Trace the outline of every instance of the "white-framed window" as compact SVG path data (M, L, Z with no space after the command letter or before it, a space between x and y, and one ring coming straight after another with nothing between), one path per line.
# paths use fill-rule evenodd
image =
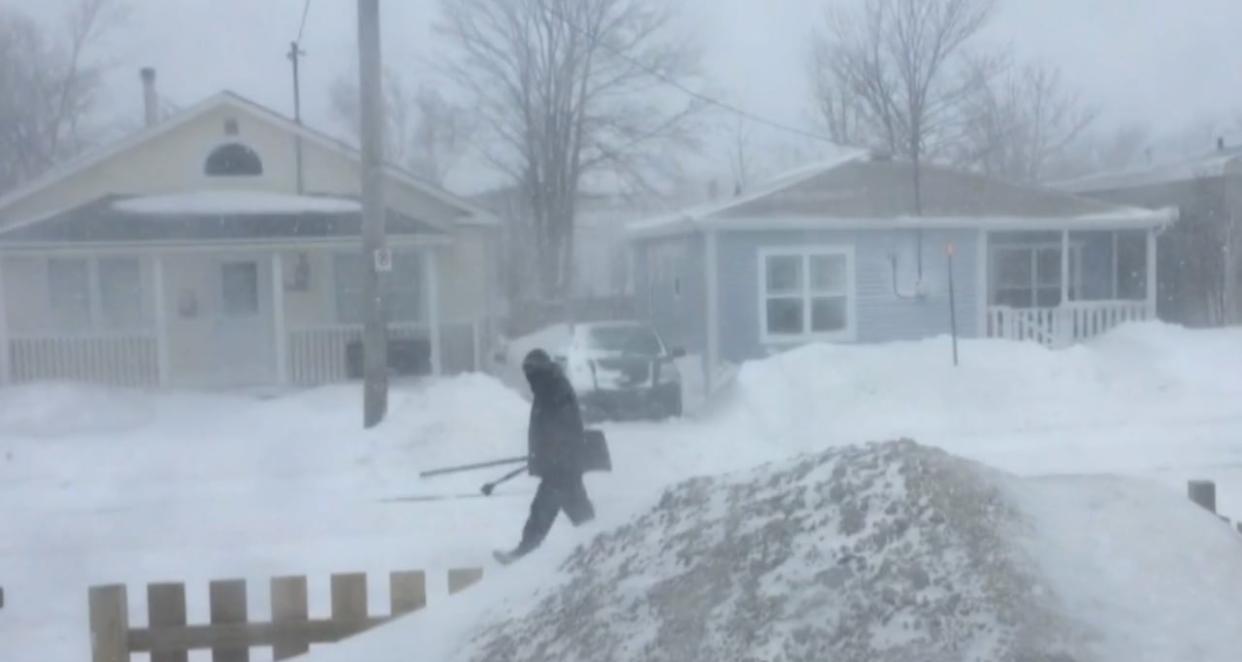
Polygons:
M137 257L117 256L96 258L76 257L49 258L47 263L49 303L52 319L58 330L79 333L102 330L117 330L141 328L145 325L143 306L143 289L141 263Z
M422 263L418 253L404 252L394 252L392 258L392 271L387 274L389 315L389 322L419 322L425 320ZM334 257L336 311L338 322L348 324L361 324L364 320L362 296L363 260L359 253L337 253Z
M992 250L992 304L1018 308L1055 307L1061 304L1061 290L1062 270L1061 266L1062 248L1059 243L1034 243L1028 244L997 245ZM1082 291L1083 247L1082 243L1070 243L1070 266L1069 292L1071 300L1078 300Z
M855 330L853 248L824 246L786 249L766 249L760 252L760 335L763 342L814 340L847 340L852 338Z

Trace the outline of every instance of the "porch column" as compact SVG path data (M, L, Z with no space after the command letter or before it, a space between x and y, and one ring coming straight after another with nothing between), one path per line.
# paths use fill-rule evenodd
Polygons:
M4 270L4 260L0 256L0 385L8 384L12 382L11 367L11 352L8 322L8 312L4 289L5 285Z
M166 386L169 382L170 371L167 329L166 298L164 280L164 260L162 255L156 254L153 260L153 293L154 303L153 308L156 337L158 382L160 386Z
M989 258L988 235L987 231L982 229L978 231L976 263L976 303L977 309L976 320L977 328L976 337L983 338L990 337L989 328L989 309L991 285L989 281ZM999 329L991 332L999 335Z
M276 377L278 385L284 385L288 383L288 365L286 317L283 281L284 270L282 254L278 251L273 251L271 258L271 268L274 344Z
M713 378L716 365L719 359L718 281L718 247L717 232L708 229L705 233L704 267L705 271L705 323L706 333L704 353L704 397L709 400L713 391Z
M442 374L442 353L440 326L440 306L437 251L433 248L427 248L424 252L424 270L426 286L427 316L431 371L434 376Z
M1065 347L1071 345L1073 334L1073 328L1072 312L1069 307L1070 281L1070 255L1069 229L1063 229L1061 237L1061 291L1060 304L1054 314L1057 342L1060 346Z
M1156 297L1157 285L1157 228L1150 228L1147 233L1146 250L1146 286L1147 320L1154 320L1157 316L1157 301Z

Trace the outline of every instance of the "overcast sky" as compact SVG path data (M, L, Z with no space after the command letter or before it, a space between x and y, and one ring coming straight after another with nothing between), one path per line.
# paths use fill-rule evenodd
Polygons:
M1100 125L1141 122L1160 132L1176 130L1203 116L1227 117L1242 109L1242 49L1237 46L1242 20L1242 0L1000 0L1000 9L985 38L1011 44L1024 58L1040 58L1061 66L1067 80L1101 110ZM128 0L132 10L129 21L113 34L108 50L115 65L107 94L107 112L136 119L141 115L137 68L147 64L158 68L160 92L176 104L187 105L220 89L230 89L289 114L292 108L288 62L283 55L298 29L304 0ZM806 71L808 35L831 0L669 0L679 4L689 31L702 50L711 91L755 112L789 124L808 125L810 115ZM327 109L327 89L336 76L353 73L356 25L354 0L312 0L304 36L303 103L308 122L336 130ZM381 0L385 61L415 82L441 47L432 25L440 0ZM0 5L17 7L50 22L67 0L0 0Z

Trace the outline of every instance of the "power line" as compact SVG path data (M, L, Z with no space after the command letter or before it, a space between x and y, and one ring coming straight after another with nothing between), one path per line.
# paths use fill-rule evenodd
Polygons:
M602 42L594 35L557 10L548 6L547 10L568 27L589 39L593 45L602 49L640 69L664 83L692 98L727 111L756 123L803 137L839 145L839 143L828 137L774 120L768 118L688 87L679 81L648 65Z
M305 0L304 7L302 14L296 42L301 43L311 2L311 0Z

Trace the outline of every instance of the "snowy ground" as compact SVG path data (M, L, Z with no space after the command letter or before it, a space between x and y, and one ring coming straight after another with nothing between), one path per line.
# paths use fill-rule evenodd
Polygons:
M81 660L87 655L86 588L93 583L129 582L134 622L145 622L141 585L151 581L187 581L191 621L205 619L206 579L228 577L252 578L251 614L266 613L266 579L277 574L309 574L314 595L312 614L325 614L328 573L489 565L490 549L514 544L534 484L517 480L492 499L384 503L385 496L473 493L488 473L420 482L416 472L439 465L523 453L526 407L518 396L490 377L468 376L430 384L400 386L392 399L390 420L373 432L359 431L358 387L332 387L267 399L233 395L115 392L69 385L40 385L0 391L0 582L7 593L0 624L3 659ZM729 471L823 447L906 436L1021 475L1115 473L1156 480L1154 492L1124 483L1101 508L1139 530L1149 525L1143 513L1179 508L1187 478L1216 479L1222 513L1242 517L1242 330L1191 332L1155 324L1125 328L1093 344L1059 352L995 341L964 342L961 368L952 368L945 340L866 347L810 347L743 368L731 393L698 420L608 426L617 471L587 481L603 515L585 532L558 526L540 556L524 561L524 581L540 582L575 545L653 505L664 487L688 476ZM1102 498L1098 490L1058 490L1065 509L1079 508L1084 522L1103 515L1083 505ZM445 602L435 584L431 601L446 614L469 609L470 595ZM372 581L374 611L383 613L387 598L382 582ZM491 569L491 591L505 585ZM1167 523L1154 516L1150 536ZM1123 605L1100 613L1126 615Z

